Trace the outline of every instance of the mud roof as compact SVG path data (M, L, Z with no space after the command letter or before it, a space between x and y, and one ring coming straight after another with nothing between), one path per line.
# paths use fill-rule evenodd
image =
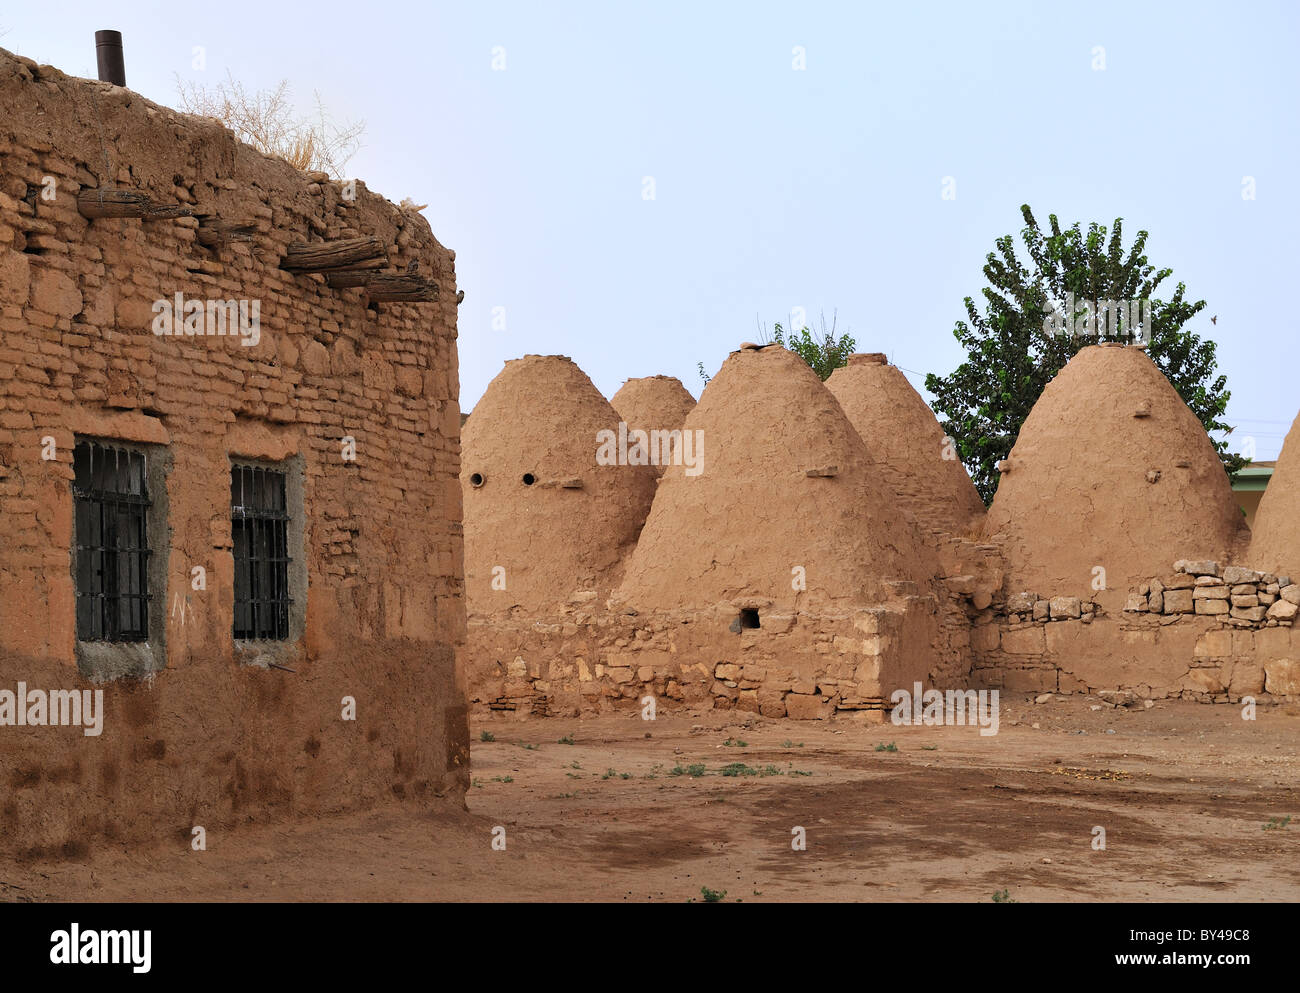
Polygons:
M747 346L729 356L684 424L701 460L694 476L687 465L670 465L660 483L655 502L618 594L631 607L652 609L701 608L752 598L791 608L833 603L848 605L878 601L890 581L925 581L936 575L935 553L901 512L894 497L875 472L865 446L838 403L806 363L785 348ZM795 569L806 577L806 591L794 591Z
M1300 417L1298 415L1289 432L1255 516L1253 537L1245 564L1249 567L1287 575L1300 580Z
M565 601L577 590L594 590L605 596L615 583L646 518L656 485L649 466L596 464L600 431L617 431L619 416L582 370L567 357L530 355L509 362L490 384L463 428L461 457L467 591L471 612L491 613L517 606L531 611ZM494 568L499 587L493 588Z
M1097 567L1104 568L1111 601L1144 580L1169 573L1175 559L1227 559L1249 538L1222 464L1203 426L1143 349L1115 344L1084 347L1047 386L1021 428L985 523L985 533L1003 545L1009 590L1052 595L1093 595Z
M905 508L925 527L951 533L962 533L977 525L986 512L982 499L932 411L898 368L889 364L882 353L850 355L847 365L834 371L826 384L867 446L883 477Z

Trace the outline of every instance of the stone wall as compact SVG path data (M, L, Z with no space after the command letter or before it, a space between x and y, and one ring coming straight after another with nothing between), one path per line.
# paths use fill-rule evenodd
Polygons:
M1178 561L1169 574L1148 581L1129 593L1123 613L1110 616L1100 602L1026 591L1007 595L977 616L972 638L976 682L1010 691L1119 694L1149 699L1177 697L1205 702L1236 702L1247 696L1288 698L1300 695L1300 635L1291 624L1300 603L1300 585L1292 585L1289 578L1210 561Z
M882 720L891 692L918 682L943 688L965 687L971 663L966 607L955 595L942 602L907 583L895 583L888 599L880 604L838 613L771 612L767 600L742 600L707 611L678 611L640 615L621 612L615 603L599 603L595 592L579 591L553 616L510 619L470 615L468 643L471 702L479 708L527 714L568 716L640 708L643 696L655 696L657 707L708 706L799 719L826 718L838 712L865 712L868 719Z
M437 243L426 221L357 186L354 191L255 152L214 122L172 112L122 88L81 80L0 50L0 688L103 689L103 733L89 738L76 728L0 726L0 845L34 855L80 852L98 840L165 839L188 844L193 825L212 833L242 821L306 815L398 798L422 804L466 786L468 749L463 662L464 623L454 254ZM151 513L166 514L166 545L157 549L166 588L150 590L166 632L151 640L165 667L145 678L104 679L75 633L73 565L73 444L83 436L142 446L167 475ZM231 459L267 461L301 467L301 542L307 585L300 598L301 636L286 644L238 643L233 638ZM369 304L364 289L332 289L320 274L294 274L279 267L290 243L366 237L381 239L396 270L412 265L441 284L437 303ZM156 336L154 303L184 297L260 301L260 341L250 348L235 337ZM78 210L78 193L99 187L144 192L155 202L248 225L248 240L205 246L196 216L88 220ZM344 697L355 700L356 720L343 720Z

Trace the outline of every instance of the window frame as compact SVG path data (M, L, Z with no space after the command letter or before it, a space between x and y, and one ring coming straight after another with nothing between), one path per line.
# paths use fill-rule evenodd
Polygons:
M169 594L168 571L170 547L168 478L174 466L171 451L166 445L133 441L106 435L76 432L73 437L71 475L68 485L70 508L69 578L72 592L71 635L78 672L95 682L127 677L145 677L166 668L167 598ZM94 535L86 533L86 520L81 508L92 495L77 483L77 449L84 444L140 456L142 467L142 496L148 495L140 520L145 551L139 565L143 596L139 630L130 638L83 637L88 633L81 624L81 594L86 590L80 570L82 552L96 549Z
M292 661L300 656L300 644L305 634L308 579L306 557L306 522L304 506L305 461L299 453L280 459L246 456L231 452L227 459L226 493L229 505L232 598L227 630L230 634L236 657L241 662L259 665ZM283 475L284 491L283 509L285 573L287 582L285 593L287 628L282 637L241 637L236 626L239 608L233 595L239 584L237 574L240 567L235 506L232 489L236 472L241 469L266 470Z

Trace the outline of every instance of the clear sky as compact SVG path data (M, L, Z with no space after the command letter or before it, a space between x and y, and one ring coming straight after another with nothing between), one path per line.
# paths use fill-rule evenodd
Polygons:
M838 318L864 351L886 351L920 390L925 371L949 372L963 357L951 334L997 236L1020 231L1020 203L1064 222L1124 219L1127 243L1140 228L1150 231L1147 255L1209 304L1192 326L1216 341L1233 396L1228 415L1264 459L1274 458L1300 405L1298 321L1281 292L1296 279L1300 193L1300 3L1087 3L613 2L260 2L19 5L10 0L0 7L0 46L79 75L95 76L93 31L112 27L124 32L128 85L155 101L176 105L176 77L212 85L230 72L249 87L267 88L286 78L304 111L316 90L337 118L366 120L365 144L347 170L390 199L423 202L435 235L458 254L462 408L469 410L505 360L527 353L570 354L608 397L629 377L669 373L699 395L698 360L712 374L731 349L797 309ZM1254 177L1255 199L1243 199L1243 178ZM193 69L195 46L203 48L207 68ZM504 330L494 326L494 308L504 308Z

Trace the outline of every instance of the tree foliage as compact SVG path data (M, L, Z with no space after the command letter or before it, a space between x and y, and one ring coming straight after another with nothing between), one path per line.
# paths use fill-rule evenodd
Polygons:
M983 314L971 297L964 298L968 321L957 321L953 334L967 352L967 359L949 376L927 375L926 388L935 398L935 408L986 504L991 502L999 481L997 463L1007 457L1031 408L1049 382L1081 347L1101 341L1148 340L1148 354L1209 432L1231 433L1232 428L1222 421L1230 395L1224 375L1217 375L1216 344L1185 328L1189 320L1207 306L1204 300L1189 302L1181 281L1167 301L1156 298L1157 289L1172 275L1172 269L1154 269L1143 252L1149 233L1141 230L1126 254L1123 246L1121 218L1115 220L1108 239L1106 226L1090 223L1085 233L1078 223L1063 231L1055 215L1049 215L1049 231L1042 230L1027 205L1020 207L1025 223L1020 234L1031 265L1022 264L1011 235L998 238L984 265ZM1047 324L1053 313L1071 322L1082 315L1082 301L1150 301L1150 326L1109 327L1095 338L1056 333ZM1237 472L1249 460L1228 452L1228 442L1211 438L1229 474ZM1071 295L1077 302L1074 314L1062 314Z

